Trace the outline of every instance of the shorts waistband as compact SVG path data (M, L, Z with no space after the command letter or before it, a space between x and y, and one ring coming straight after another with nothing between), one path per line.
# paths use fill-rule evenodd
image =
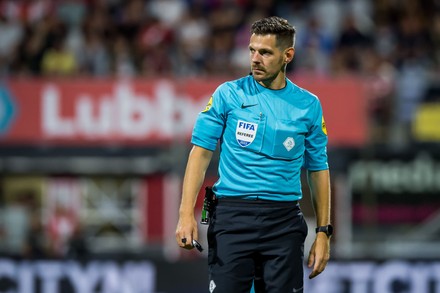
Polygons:
M289 206L293 207L298 205L298 201L277 201L258 199L251 199L233 198L227 197L229 198L217 198L217 204L219 205L232 206L259 206L280 207L289 207Z

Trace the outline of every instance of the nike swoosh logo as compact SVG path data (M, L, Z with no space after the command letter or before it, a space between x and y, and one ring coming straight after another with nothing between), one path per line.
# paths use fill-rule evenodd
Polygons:
M251 107L258 105L259 104L254 104L246 105L243 103L242 102L241 108L243 109Z
M296 289L294 288L292 292L302 292L303 291L303 287L302 287L298 289Z

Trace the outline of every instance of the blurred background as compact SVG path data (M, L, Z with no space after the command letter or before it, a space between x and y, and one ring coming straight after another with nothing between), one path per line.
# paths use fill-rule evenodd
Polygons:
M432 0L151 0L0 0L0 292L148 292L207 292L207 252L184 251L177 246L174 239L183 173L190 148L190 136L197 113L202 111L218 84L249 74L248 45L250 26L258 18L277 15L285 18L297 28L295 60L288 67L288 76L294 82L318 95L323 105L329 137L328 150L332 177L334 234L331 261L323 274L312 281L306 280L306 292L362 293L371 292L440 292L440 1ZM304 197L301 204L310 226L305 250L306 256L314 237L314 218L306 182L303 177ZM207 174L206 185L216 182L217 155ZM200 226L201 242L206 249L205 226ZM200 211L202 195L195 210Z

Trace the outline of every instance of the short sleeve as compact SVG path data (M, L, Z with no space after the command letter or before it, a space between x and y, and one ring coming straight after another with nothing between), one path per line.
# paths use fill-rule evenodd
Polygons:
M193 129L191 143L209 150L214 151L218 141L222 136L226 121L225 106L226 100L228 97L228 87L221 85L214 92L204 110L199 113L198 115Z
M312 125L310 129L305 138L305 145L304 168L305 168L311 171L316 171L328 169L327 148L328 139L327 135L327 131L324 119L322 108L318 98L314 104L314 108L312 112Z

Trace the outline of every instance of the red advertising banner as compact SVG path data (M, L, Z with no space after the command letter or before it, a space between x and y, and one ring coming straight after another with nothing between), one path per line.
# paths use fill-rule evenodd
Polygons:
M66 145L89 145L98 146L115 144L120 145L156 145L178 141L188 141L198 112L203 110L211 95L222 80L205 79L107 80L92 79L94 80L76 79L72 80L12 80L0 85L0 105L4 112L0 116L0 144L18 144L29 145L42 144L59 146ZM320 80L300 78L298 84L316 94L321 100L329 133L329 145L359 145L365 142L367 132L365 98L361 81L345 79L335 80L326 79Z
M334 79L323 77L303 77L299 76L291 79L298 85L310 91L319 97L322 105L325 118L326 126L328 133L330 146L360 146L367 142L368 135L368 127L367 92L366 87L363 81L359 79L347 77Z

